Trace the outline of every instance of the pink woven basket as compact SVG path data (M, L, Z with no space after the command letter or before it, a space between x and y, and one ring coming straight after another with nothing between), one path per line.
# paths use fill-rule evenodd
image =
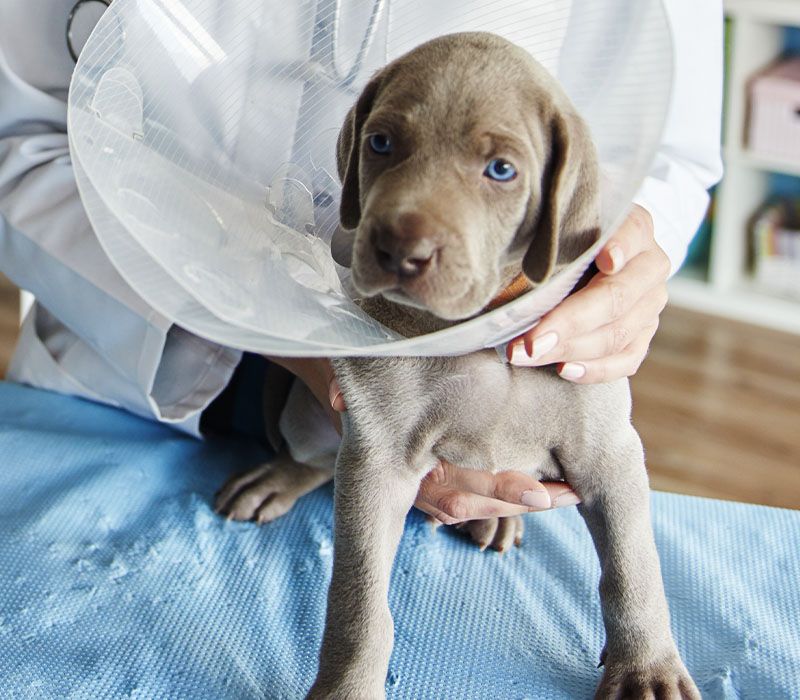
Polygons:
M751 85L751 108L748 147L756 154L800 161L800 57L783 61L773 66L755 78Z

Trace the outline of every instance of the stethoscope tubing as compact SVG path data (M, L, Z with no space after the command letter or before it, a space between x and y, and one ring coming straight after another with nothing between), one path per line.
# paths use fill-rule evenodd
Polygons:
M108 8L112 0L78 0L72 8L69 13L66 24L66 31L65 33L67 48L73 61L77 63L79 53L75 48L72 34L74 19L77 12L82 6L93 3L98 3L103 5Z
M340 72L336 55L341 17L341 0L333 0L332 12L319 9L319 14L327 14L332 15L333 23L328 32L329 45L325 53L328 57L330 76L334 81L345 87L349 86L357 77L360 72L367 54L372 45L379 21L386 4L386 0L374 0L367 27L356 57L350 69L345 73ZM73 26L76 15L82 7L92 3L99 3L108 8L113 0L78 0L71 9L67 18L65 36L67 48L73 61L77 63L79 52L75 47L73 33ZM328 3L320 3L322 8Z
M336 51L339 41L339 33L341 18L341 0L332 0L333 11L328 13L334 19L327 31L328 46L323 48L323 55L328 57L328 66L329 78L340 87L347 88L356 80L362 69L368 53L372 46L380 19L386 4L386 0L373 0L372 7L368 24L352 66L346 73L339 70ZM318 13L324 16L325 12L319 8ZM322 7L326 6L321 3Z

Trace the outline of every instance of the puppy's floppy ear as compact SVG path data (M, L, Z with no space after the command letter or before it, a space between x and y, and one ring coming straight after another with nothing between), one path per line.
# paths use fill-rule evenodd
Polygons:
M349 268L352 266L352 256L355 239L355 231L344 229L339 225L332 236L330 245L331 247L331 255L334 261L340 265Z
M575 114L556 112L551 121L549 131L549 158L543 171L541 185L541 198L531 241L522 263L522 271L531 282L539 284L547 280L559 266L567 264L585 252L600 237L599 216L599 172L596 153L587 127L581 118Z
M359 170L361 135L362 128L370 112L381 85L383 73L379 73L371 79L362 92L354 106L349 110L339 134L337 145L337 162L338 172L342 185L340 208L340 220L342 228L350 230L357 228L361 217Z

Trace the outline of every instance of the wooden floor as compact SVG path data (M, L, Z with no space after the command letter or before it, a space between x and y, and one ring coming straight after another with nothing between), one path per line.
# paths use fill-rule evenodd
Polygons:
M0 274L0 378L4 374L13 349L14 341L16 337L18 324L19 297L17 292L2 274Z
M657 489L800 509L800 338L672 308L662 315L662 323L648 357L632 383L634 401L633 418L645 445L652 486Z
M652 484L655 489L800 509L800 338L668 307L648 358L632 382L634 398L634 420L645 445ZM18 303L16 293L0 279L0 377L4 371L15 340Z

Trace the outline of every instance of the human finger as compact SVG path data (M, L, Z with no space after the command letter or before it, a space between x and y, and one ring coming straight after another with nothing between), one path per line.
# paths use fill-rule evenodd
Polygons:
M338 382L333 373L332 367L328 380L328 396L331 408L338 412L342 412L346 410L346 405Z
M568 485L561 482L549 482L545 484L551 500L551 506L544 509L518 505L505 501L463 491L443 490L439 493L429 492L424 498L419 496L413 505L443 524L450 525L465 521L495 517L509 517L530 512L536 512L575 505L581 501Z
M446 525L451 525L470 520L497 517L509 517L530 512L529 507L513 504L472 493L450 489L435 494L431 493L424 498L418 497L414 505L419 509Z
M293 358L273 356L264 356L270 361L282 366L301 380L308 388L320 404L337 431L341 433L341 419L331 397L331 384L334 379L333 367L327 358Z
M443 460L424 478L419 490L417 507L435 517L442 514L446 523L489 517L502 517L575 504L580 501L566 482L538 482L528 474L511 470L494 473L486 471L461 468Z
M585 384L609 382L625 377L629 377L635 374L646 356L650 342L657 329L658 324L654 323L651 327L644 329L640 335L621 353L599 359L586 361L561 363L558 367L558 373L564 379L580 384Z
M621 353L642 333L651 333L648 337L652 338L651 328L658 323L659 315L666 305L668 298L667 288L663 285L649 293L637 302L629 312L619 319L580 336L568 339L559 344L557 348L536 360L528 357L526 353L516 353L513 364L520 366L536 366L557 362L569 362L595 360Z
M509 344L508 356L511 363L516 365L535 366L551 363L560 359L564 344L576 338L622 318L638 301L655 287L661 285L668 274L661 256L647 252L639 255L626 266L624 273L611 276L599 273L582 289L569 296L541 320L539 324Z
M600 271L608 275L616 274L624 268L626 263L644 251L652 249L655 242L652 216L643 208L635 204L622 224L606 243L595 258L595 263Z
M433 470L427 474L422 483L423 493L425 489L438 491L449 490L469 492L519 505L523 505L540 509L550 508L551 501L548 493L544 486L531 476L522 472L510 470L493 473L489 471L458 467L442 459Z

